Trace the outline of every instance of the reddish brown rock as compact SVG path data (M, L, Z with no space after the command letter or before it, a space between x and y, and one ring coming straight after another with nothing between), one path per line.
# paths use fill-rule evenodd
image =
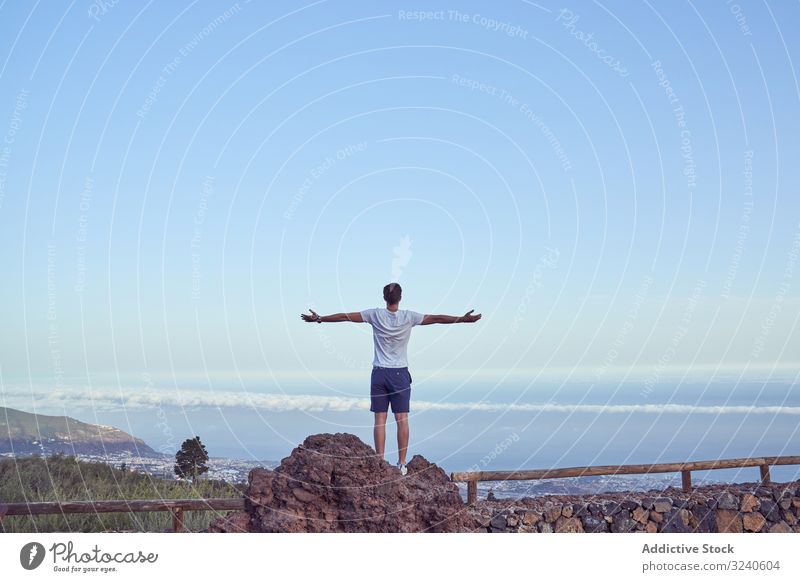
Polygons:
M634 509L632 513L632 518L636 521L643 524L647 523L648 519L649 512L640 506Z
M716 520L717 531L721 533L741 533L743 530L741 514L734 510L722 509L718 509L715 516Z
M534 525L542 519L541 514L536 513L532 511L528 511L524 513L522 520L524 526L529 526Z
M292 490L292 494L299 500L302 502L309 503L316 500L317 496L313 493L304 489L300 488L296 488Z
M584 533L583 526L579 518L573 517L567 517L561 516L555 521L555 533Z
M417 454L408 464L408 475L402 476L397 468L378 458L373 449L350 433L312 435L293 451L274 471L260 468L251 470L245 498L250 530L260 532L447 532L472 531L477 525L467 512L456 484L451 482L443 470ZM209 530L213 531L220 526L215 523Z
M790 533L794 530L784 521L779 521L781 522L776 523L769 529L769 533Z
M663 497L659 498L656 498L653 503L653 510L660 513L664 513L670 511L673 505L673 500L668 497Z
M233 512L216 520L208 527L208 532L215 533L246 533L250 531L250 514L243 512Z
M663 514L658 512L650 510L650 519L655 522L660 524L663 520Z
M695 513L685 510L683 511L687 511L688 517L687 525L690 529L694 531L698 531L700 527L700 521Z
M648 521L646 525L646 532L649 533L657 533L657 526L656 522Z
M745 530L753 532L759 532L766 524L766 519L759 512L748 512L743 514L743 526Z
M760 503L759 499L755 496L749 493L745 493L742 497L741 504L741 512L751 512L756 510L760 507Z
M562 505L554 505L546 508L544 512L544 518L547 523L551 523L555 522L558 517L562 514Z

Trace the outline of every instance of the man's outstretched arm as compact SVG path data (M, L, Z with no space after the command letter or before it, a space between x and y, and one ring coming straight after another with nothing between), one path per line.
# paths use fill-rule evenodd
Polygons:
M326 322L342 322L346 321L359 323L363 323L361 312L339 313L326 316L320 316L315 312L309 308L311 315L305 314L301 314L302 319L307 322L315 322L319 323Z
M474 310L471 310L462 316L438 315L426 314L423 319L420 325L426 325L439 323L440 324L465 323L473 323L477 321L481 318L481 314L472 315Z

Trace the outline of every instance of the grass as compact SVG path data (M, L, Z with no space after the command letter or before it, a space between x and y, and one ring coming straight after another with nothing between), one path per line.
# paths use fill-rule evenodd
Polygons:
M216 498L239 497L243 494L242 486L235 486L222 481L199 479L196 484L162 479L145 474L118 469L103 463L81 461L74 457L59 454L44 458L39 457L0 459L0 503L56 501L151 500L189 498ZM171 531L172 519L170 512L149 512L145 513L112 513L33 516L7 516L0 523L0 531L20 533L26 532L95 532L118 531L153 532ZM205 511L190 511L185 513L184 522L187 529L194 532L205 529L211 521L229 512Z

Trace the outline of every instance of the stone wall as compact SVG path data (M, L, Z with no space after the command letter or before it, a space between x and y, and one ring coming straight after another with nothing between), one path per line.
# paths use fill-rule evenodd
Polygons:
M518 500L480 501L470 510L476 521L478 531L547 533L558 532L610 532L614 533L637 532L725 532L729 533L754 532L785 533L800 532L800 481L791 483L764 485L754 483L699 487L688 494L672 487L660 492L640 493L620 493L591 496L551 496Z

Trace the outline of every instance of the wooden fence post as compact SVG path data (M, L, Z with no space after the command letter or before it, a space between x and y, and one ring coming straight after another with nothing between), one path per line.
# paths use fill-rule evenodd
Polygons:
M682 479L682 490L687 493L691 492L692 490L691 475L691 471L681 471Z
M176 507L171 509L173 520L173 532L184 532L184 509L180 507Z
M764 484L769 484L771 480L770 476L770 472L769 465L761 465L759 466L761 481Z
M477 500L477 481L468 481L467 486L467 501L468 505L475 505Z

